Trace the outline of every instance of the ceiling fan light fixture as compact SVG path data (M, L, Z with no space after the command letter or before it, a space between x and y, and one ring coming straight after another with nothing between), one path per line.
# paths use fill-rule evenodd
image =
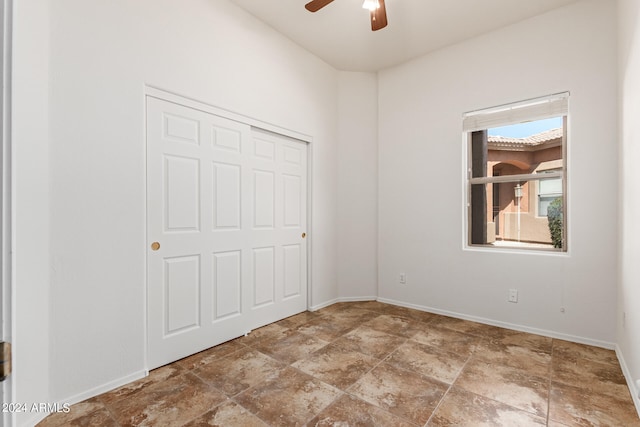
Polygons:
M381 7L380 6L379 0L364 0L363 6L362 7L371 11L373 11Z
M364 0L363 8L368 9L370 13L371 27L372 31L377 31L387 26L388 24L385 2L385 0ZM305 6L306 9L311 12L316 12L333 2L335 0L310 0Z

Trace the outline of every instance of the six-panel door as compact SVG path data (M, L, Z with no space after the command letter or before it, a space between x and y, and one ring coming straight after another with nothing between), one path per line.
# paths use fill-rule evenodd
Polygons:
M307 214L307 147L305 143L267 132L199 110L152 97L147 97L147 133L148 369L154 368L242 335L258 327L303 311L307 308L307 259L305 238Z

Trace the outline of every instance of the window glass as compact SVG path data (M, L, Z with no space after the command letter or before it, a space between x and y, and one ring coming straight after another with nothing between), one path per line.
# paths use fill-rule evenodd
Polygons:
M554 178L552 179L543 179L538 182L538 216L546 217L548 213L547 209L550 203L562 196L562 178Z
M533 100L529 106L526 102L485 111L470 113L463 119L468 143L468 234L469 244L490 247L540 249L566 251L565 194L565 160L567 109L568 101L566 95ZM515 117L519 122L504 124ZM510 108L517 109L516 113L509 114Z

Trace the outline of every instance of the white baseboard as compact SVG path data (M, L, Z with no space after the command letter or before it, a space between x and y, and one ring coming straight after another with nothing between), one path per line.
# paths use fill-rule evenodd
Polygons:
M72 405L81 402L99 395L103 393L108 392L126 384L144 377L148 375L148 371L139 371L132 374L99 386L70 397L57 400L54 401L61 405L65 404ZM33 427L46 418L50 414L46 412L31 413L27 418L20 417L14 418L14 425L21 427Z
M615 346L615 351L622 370L624 375L632 397L637 412L640 418L640 380L636 381L632 378L631 373L625 360L622 352L618 345Z
M338 298L339 302L360 302L371 301L375 301L377 300L377 296L366 296L364 297L342 297Z
M341 301L337 297L333 299L322 303L321 304L313 305L309 307L309 311L317 311L323 308L327 307Z
M50 414L44 413L40 413L30 414L30 416L26 418L19 417L23 414L15 414L14 412L13 424L9 424L18 427L32 427L36 425L46 418Z
M632 396L637 411L640 417L640 385L636 385L631 375L620 349L617 344L571 335L514 324L494 320L450 311L383 298L370 296L368 297L343 297L333 299L309 308L310 311L316 311L339 302L375 301L461 319L540 335L615 350L618 359ZM72 405L113 390L119 387L147 376L148 370L142 370L59 401L61 403ZM19 426L33 426L43 419L49 414L38 414L34 417L20 420Z
M621 350L617 344L573 335L559 333L554 331L545 330L504 322L443 310L382 298L376 299L381 302L447 316L505 328L564 340L614 350L624 375L637 412L640 418L640 380L634 381L629 370Z
M141 370L129 375L93 388L73 396L67 398L60 401L62 403L67 403L71 405L78 403L99 395L113 390L127 384L145 377L149 375L147 370Z
M370 296L366 297L344 297L336 298L320 304L309 307L309 311L316 311L334 304L341 302L351 302L372 301L376 301L378 297L374 296Z
M337 298L334 299L330 300L317 305L311 306L309 307L309 311L313 312L329 306L341 301Z
M554 331L539 329L511 323L498 321L491 319L438 309L431 307L424 306L402 302L384 298L376 298L380 302L405 307L427 312L476 322L493 326L535 334L549 337L608 349L612 350L615 349L615 343L603 341L567 334L565 334Z

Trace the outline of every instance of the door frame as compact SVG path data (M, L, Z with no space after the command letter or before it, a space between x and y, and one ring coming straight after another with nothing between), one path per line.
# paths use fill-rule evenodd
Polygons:
M144 85L143 107L145 120L144 133L143 131L145 159L148 148L146 119L147 115L147 98L151 97L191 108L248 125L252 127L295 139L307 144L307 236L306 240L307 250L307 309L312 306L312 257L313 227L312 222L313 178L313 137L303 133L266 122L188 97L151 85ZM144 308L143 312L145 325L144 332L144 347L145 369L148 374L148 315L147 311L148 291L148 281L147 268L145 267L144 276ZM147 248L148 236L148 207L145 196L145 217L144 222L145 226L144 241L141 246L144 251L145 266L148 265L148 252ZM145 162L144 175L144 193L148 194L147 170L148 166Z
M12 21L12 0L0 0L0 145L0 186L2 195L0 199L0 305L0 340L11 342L13 335L13 294L12 287L13 279L12 256L14 239L13 238L13 182L12 178L13 170L11 135L11 93ZM12 402L14 380L10 376L0 384L0 393L4 402ZM11 414L5 412L0 415L0 426L11 426L13 420Z

